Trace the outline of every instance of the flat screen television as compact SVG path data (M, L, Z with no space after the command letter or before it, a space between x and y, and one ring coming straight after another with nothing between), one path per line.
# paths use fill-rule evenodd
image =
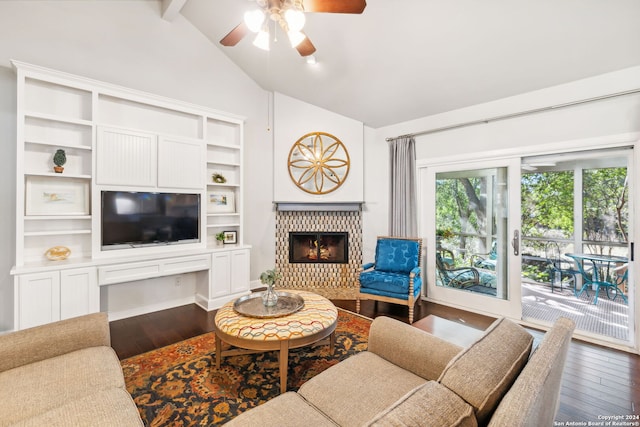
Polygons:
M101 212L102 229L101 233L103 250L119 249L176 244L195 243L200 241L200 194L113 191L112 191L102 191Z

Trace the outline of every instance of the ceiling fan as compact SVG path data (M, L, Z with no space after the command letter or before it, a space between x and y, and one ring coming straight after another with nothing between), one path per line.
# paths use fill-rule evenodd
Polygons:
M313 54L317 49L302 30L305 22L304 12L361 14L366 6L366 0L255 0L259 8L245 13L243 21L219 41L224 46L234 46L250 32L257 34L253 44L262 49L269 50L269 43L270 37L268 24L270 20L277 22L287 35L291 44L303 57Z

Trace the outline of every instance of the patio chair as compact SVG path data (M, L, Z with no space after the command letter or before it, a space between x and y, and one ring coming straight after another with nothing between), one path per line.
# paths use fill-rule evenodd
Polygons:
M360 289L356 299L356 312L360 313L360 301L369 299L403 305L407 305L409 309L409 323L413 322L415 302L419 299L422 281L421 277L422 239L418 238L390 237L378 237L375 256L375 262L365 264L359 278L360 284Z
M436 264L438 277L440 281L444 286L464 289L476 285L480 285L480 275L477 269L472 267L464 267L456 268L450 267L443 258L440 253L436 253Z
M438 246L436 250L437 250L438 254L440 254L445 265L449 268L453 267L455 264L455 256L452 250L448 249Z
M547 268L549 273L552 293L554 292L554 287L559 285L561 293L563 289L563 279L566 278L573 283L574 295L579 295L576 287L577 283L577 278L581 273L580 271L569 268L563 268L563 263L567 264L569 262L562 259L560 248L557 242L550 241L545 244L545 256L547 264Z
M491 251L487 253L475 254L471 254L471 265L476 268L494 271L496 270L497 254L497 243L494 241L492 244Z
M575 295L579 298L585 291L588 297L589 295L589 288L591 287L595 288L595 296L593 304L597 305L600 289L604 287L608 299L615 300L619 295L626 304L629 301L622 291L618 286L625 274L623 273L619 283L617 278L602 277L598 272L598 268L597 259L590 259L583 255L567 254L575 260L583 280L583 285L581 291ZM589 262L592 266L591 273L587 272L583 264ZM613 298L610 297L613 293Z
M613 278L617 288L619 288L624 294L628 293L628 262L623 264L619 265L613 269L614 277ZM609 291L609 288L606 289Z

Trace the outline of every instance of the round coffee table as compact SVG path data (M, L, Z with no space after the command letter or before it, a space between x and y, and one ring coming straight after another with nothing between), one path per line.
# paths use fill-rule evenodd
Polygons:
M288 356L288 350L313 344L317 345L328 344L333 355L337 317L337 309L328 299L316 294L303 291L287 290L286 292L300 295L304 301L304 307L293 314L275 318L259 318L242 315L233 310L235 301L228 302L218 310L215 317L216 367L219 368L223 356L229 356L279 350L279 365L281 393L286 392L287 382ZM222 349L222 342L237 348Z

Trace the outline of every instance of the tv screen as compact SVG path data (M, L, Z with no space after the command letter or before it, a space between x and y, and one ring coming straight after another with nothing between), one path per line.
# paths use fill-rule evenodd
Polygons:
M137 192L115 191L102 191L102 246L103 250L141 247L157 245L200 242L200 194Z

